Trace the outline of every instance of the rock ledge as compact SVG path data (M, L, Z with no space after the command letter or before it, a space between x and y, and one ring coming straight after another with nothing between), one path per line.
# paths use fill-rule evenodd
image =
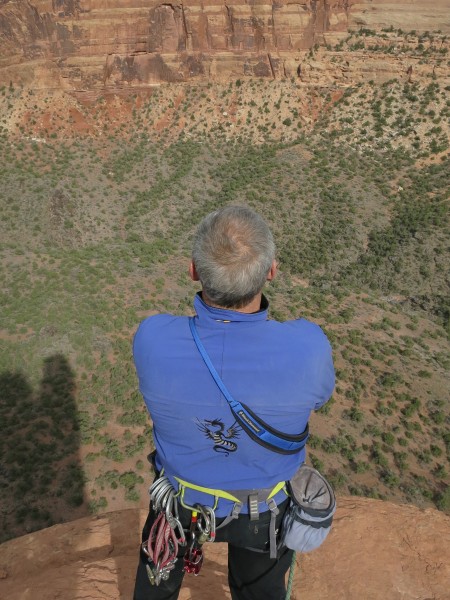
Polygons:
M449 600L450 563L450 517L433 509L421 510L417 508L361 498L340 498L332 532L322 548L308 555L298 555L292 600L304 599L306 589L308 600L401 600ZM86 518L49 528L5 543L0 546L0 597L10 600L54 600L58 599L71 600L123 600L131 598L140 529L145 519L145 511L132 509ZM227 585L225 544L212 544L206 546L206 561L199 577L187 577L180 599L209 600L213 598L230 598Z

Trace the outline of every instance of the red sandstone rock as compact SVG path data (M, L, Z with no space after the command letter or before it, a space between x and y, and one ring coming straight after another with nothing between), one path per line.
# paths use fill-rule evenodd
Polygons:
M46 72L45 81L49 76L54 86L69 89L94 89L152 84L164 81L183 81L198 78L225 79L242 76L280 78L294 75L299 63L286 68L300 52L305 52L318 43L333 43L349 29L378 28L391 25L405 28L450 31L450 0L435 0L431 9L425 1L391 2L376 0L357 2L350 0L306 0L301 2L249 0L212 0L204 4L194 0L170 2L134 0L0 0L0 83L8 83L10 78L40 86L36 74Z
M421 510L417 508L361 498L340 498L332 532L322 547L311 554L298 555L292 599L325 600L448 600L450 575L450 518L433 509ZM127 510L56 526L5 543L0 546L0 598L11 600L85 600L115 600L131 598L139 539L139 532L146 515L144 511ZM215 598L229 598L226 573L226 544L207 544L205 565L198 577L186 576L180 600L208 600Z

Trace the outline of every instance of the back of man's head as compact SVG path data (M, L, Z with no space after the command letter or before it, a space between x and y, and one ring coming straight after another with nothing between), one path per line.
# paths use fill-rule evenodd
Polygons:
M206 216L200 224L195 237L193 249L193 261L204 291L208 298L217 305L226 308L240 308L246 305L262 290L275 256L275 247L271 231L262 217L246 206L227 206Z

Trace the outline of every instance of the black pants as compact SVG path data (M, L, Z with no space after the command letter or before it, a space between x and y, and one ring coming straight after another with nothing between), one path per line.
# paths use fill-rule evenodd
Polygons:
M249 515L242 515L217 531L216 542L228 542L228 581L233 600L284 600L286 594L285 577L292 560L293 551L284 548L276 559L269 559L269 526L271 513L268 511L260 514L258 521L250 521ZM147 558L141 550L136 578L134 600L177 600L183 580L183 556L186 548L180 548L179 557L174 568L171 572L168 581L162 581L158 587L150 585L146 570ZM151 526L154 520L154 515L151 508L141 537L144 542L148 539ZM189 527L191 512L180 506L180 520L185 528ZM289 501L285 500L279 507L280 512L277 517L276 528L279 529ZM253 551L247 548L253 548L266 551L261 553ZM207 559L202 568L208 569ZM223 520L218 518L217 525Z

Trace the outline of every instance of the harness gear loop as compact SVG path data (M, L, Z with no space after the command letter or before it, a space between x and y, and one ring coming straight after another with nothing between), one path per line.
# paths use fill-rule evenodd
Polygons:
M186 482L183 482L183 484L179 483L179 489L176 495L178 497L179 501L182 506L183 507L192 512L196 512L196 511L195 507L190 505L185 502L184 497L186 487L190 487L186 485L185 486ZM218 504L219 498L218 496L214 496L214 503L212 507L211 506L212 510L216 509ZM174 478L178 481L182 481L183 480L178 480L178 478Z

